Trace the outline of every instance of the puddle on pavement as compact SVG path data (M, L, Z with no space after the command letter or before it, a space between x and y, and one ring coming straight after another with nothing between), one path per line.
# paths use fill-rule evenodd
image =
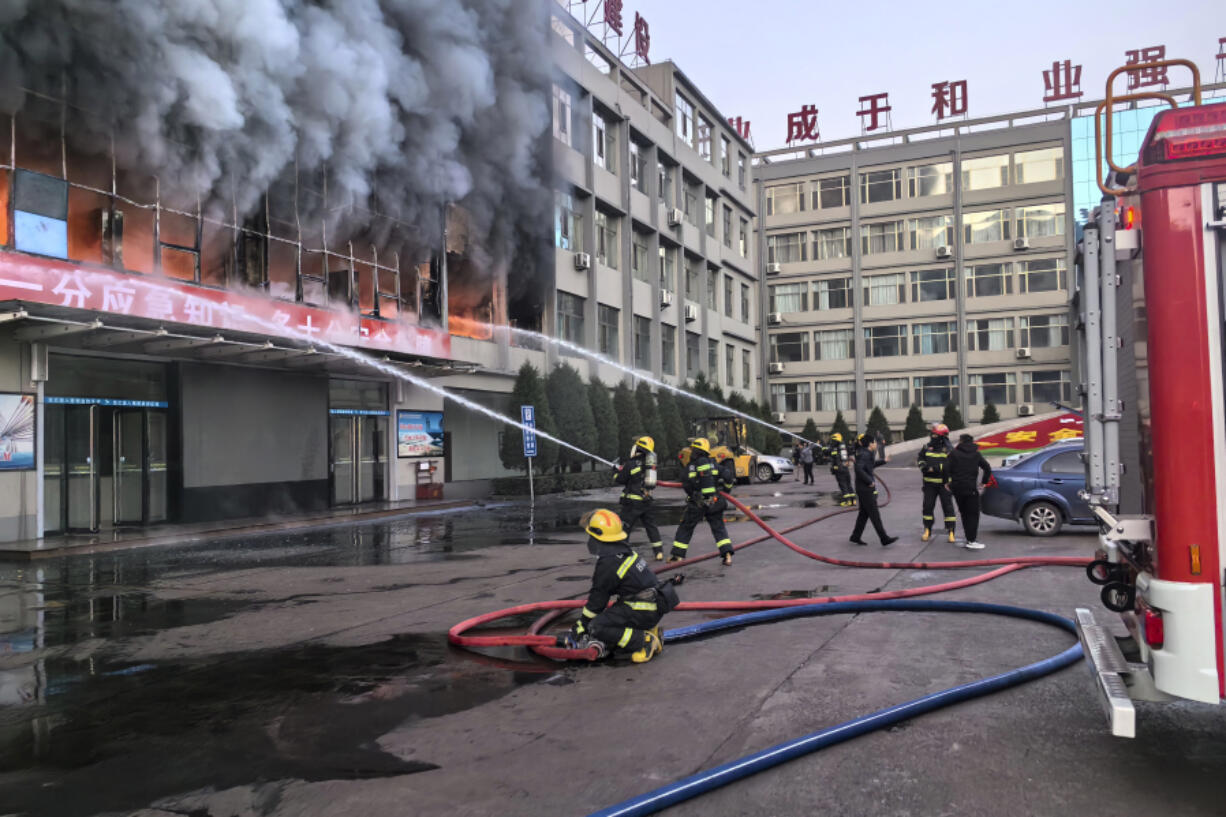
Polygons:
M294 649L230 655L221 660L136 665L48 658L28 667L29 703L0 709L0 799L6 812L54 817L83 817L101 812L135 810L164 797L205 787L218 790L259 781L353 779L410 774L431 769L428 747L414 754L421 759L408 762L378 749L377 739L403 724L462 711L499 698L523 684L549 678L549 670L526 663L526 671L511 671L491 662L475 662L448 647L444 635L405 636L373 645L343 648L314 645ZM0 675L0 688L24 681Z
M752 594L751 598L757 600L780 600L823 597L828 595L833 591L829 585L825 585L811 590L790 590L782 591L770 594Z

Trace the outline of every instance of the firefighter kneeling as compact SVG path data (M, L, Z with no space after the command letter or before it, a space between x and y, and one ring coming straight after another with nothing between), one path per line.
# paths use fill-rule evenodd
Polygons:
M588 598L571 633L559 639L560 645L575 649L597 646L601 657L612 651L628 653L634 663L645 663L662 650L659 622L664 615L680 602L672 583L662 583L645 560L630 550L620 517L608 509L597 509L584 517L582 522L589 536L587 541L588 551L598 557ZM617 601L609 605L611 596L617 596Z
M711 459L709 442L704 437L691 441L691 453L686 474L683 478L683 487L688 497L681 522L675 534L669 562L684 560L687 554L690 539L699 523L705 519L711 530L724 565L731 565L733 548L722 517L728 503L721 494L719 490L730 490L735 480L735 471L732 463L728 461L717 464Z

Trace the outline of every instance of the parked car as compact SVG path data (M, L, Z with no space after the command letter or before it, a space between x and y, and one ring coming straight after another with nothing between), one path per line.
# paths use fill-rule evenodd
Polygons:
M793 464L789 458L781 456L774 456L759 453L752 449L748 449L754 458L754 475L759 482L778 481L784 476L792 474L794 470Z
M1067 524L1095 524L1096 520L1086 502L1079 494L1085 489L1085 474L1082 456L1084 445L1083 440L1073 440L1046 447L993 471L994 483L984 489L982 496L983 514L1019 521L1027 532L1036 536L1054 536Z

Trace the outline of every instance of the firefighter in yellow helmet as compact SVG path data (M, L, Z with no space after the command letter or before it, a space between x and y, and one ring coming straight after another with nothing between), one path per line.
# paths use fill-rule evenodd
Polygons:
M687 470L683 478L683 487L687 495L687 501L681 522L675 534L669 561L679 561L687 557L690 539L698 523L705 519L711 530L724 565L731 565L733 548L722 518L728 504L719 491L724 488L720 468L711 458L709 441L703 437L692 440L690 447L691 451Z
M627 544L627 535L617 514L602 507L588 514L581 520L588 534L587 547L597 558L591 588L579 618L571 632L559 640L565 646L581 649L596 645L602 656L610 652L628 653L635 663L647 662L663 649L658 621L680 601L671 583L661 583L646 560L634 553ZM612 596L618 597L616 601L609 605Z
M625 532L628 536L641 520L653 552L655 560L660 561L664 559L662 538L653 516L653 502L651 492L655 488L657 479L657 459L654 451L655 443L651 436L641 436L635 439L628 459L619 465L614 476L615 482L623 487L620 502L620 510Z
M852 487L849 469L849 455L841 433L836 432L831 434L828 452L830 459L830 471L835 476L838 488L840 506L847 507L856 504L856 495Z

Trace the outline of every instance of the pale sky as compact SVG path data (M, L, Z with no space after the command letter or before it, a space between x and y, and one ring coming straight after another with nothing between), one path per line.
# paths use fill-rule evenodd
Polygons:
M624 32L631 34L636 10L649 22L652 60L673 59L726 116L749 118L757 150L785 146L787 114L806 104L817 104L823 140L859 135L858 97L888 90L895 130L934 123L931 83L967 79L970 117L1043 107L1043 70L1066 58L1083 65L1081 86L1086 100L1102 98L1108 72L1125 62L1125 51L1165 44L1167 56L1195 59L1206 82L1213 82L1219 37L1226 37L1226 4L1219 0L1115 0L1109 3L1087 4L1041 0L1019 3L954 0L924 3L878 0L818 4L796 0L623 0ZM1191 84L1186 69L1171 68L1172 88ZM1117 93L1124 93L1125 77L1117 79Z

